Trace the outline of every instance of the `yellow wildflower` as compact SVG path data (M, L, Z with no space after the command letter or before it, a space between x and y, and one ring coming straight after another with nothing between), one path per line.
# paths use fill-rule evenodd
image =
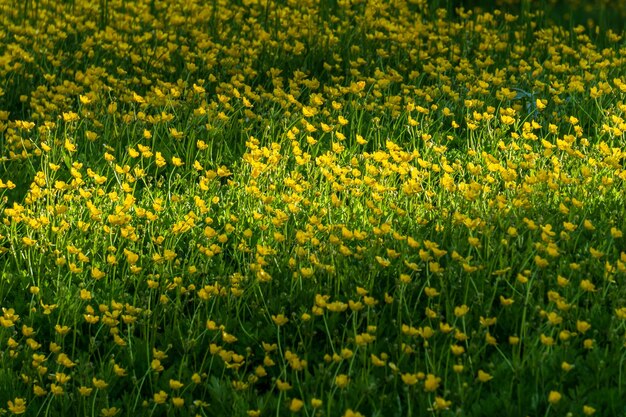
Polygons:
M424 382L424 390L427 392L432 392L436 391L439 387L441 380L441 378L437 377L436 376L432 374L428 374Z
M549 403L554 405L558 403L561 400L562 396L558 391L550 391L548 398Z
M477 379L481 382L487 382L489 381L494 378L488 373L483 371L484 370L479 370L478 373Z
M303 400L297 398L293 398L290 403L289 407L290 411L294 412L298 412L302 409L304 405L304 401L301 401Z
M19 414L23 414L26 410L26 401L22 398L16 398L12 401L10 400L7 402L9 411L14 414L18 415Z

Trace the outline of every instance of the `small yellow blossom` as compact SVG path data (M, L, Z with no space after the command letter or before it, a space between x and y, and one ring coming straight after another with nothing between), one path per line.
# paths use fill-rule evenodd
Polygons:
M487 382L489 381L494 378L488 373L483 371L484 370L479 370L478 373L477 379L481 382Z
M293 398L290 403L289 407L290 411L294 412L298 412L302 409L304 405L304 401L301 401L303 400L297 398Z
M459 306L455 307L454 312L455 316L461 318L459 317L463 317L469 311L469 307L466 305L461 305L463 306Z
M154 359L151 363L151 367L154 371L158 372L162 372L164 369L165 368L161 365L161 361L158 359Z
M282 391L286 391L291 389L292 387L289 383L278 379L276 382L276 384L279 390Z
M120 409L119 409L115 407L111 407L109 408L102 408L101 411L101 416L104 417L112 417L116 415L120 412Z
M363 414L360 413L352 410L353 409L347 409L343 415L342 417L364 417Z
M585 416L590 416L596 413L596 409L590 406L586 405L584 405L583 408L583 414L587 415Z
M550 391L549 395L548 396L548 400L550 404L554 405L558 403L561 400L562 396L558 391Z
M335 377L335 385L336 385L340 388L344 388L348 385L350 380L348 376L344 374L340 374Z
M585 291L588 292L594 292L596 289L595 285L589 280L585 279L580 282L580 288Z
M172 379L169 380L169 385L171 389L176 390L177 390L183 387L184 385L182 382Z
M108 382L107 384L104 380L98 379L94 377L92 380L93 386L97 389L106 389L108 386Z
M7 402L9 411L14 414L16 414L16 415L25 413L27 407L26 406L26 401L22 398L16 398L12 401L10 400Z
M168 395L165 391L161 390L153 395L153 399L156 404L161 404L165 403L168 397Z
M400 375L402 380L406 385L415 385L418 381L417 375L416 374L404 373Z
M440 386L441 378L437 377L436 376L432 374L428 374L425 379L424 384L424 390L427 392L432 392L436 391L439 387Z
M433 405L433 409L436 410L447 410L451 406L452 402L448 400L446 400L442 397L436 396Z
M585 333L591 328L591 326L588 322L584 321L578 320L576 324L576 327L579 332L584 334Z
M272 319L276 325L280 327L284 325L290 320L283 315L284 314L280 314L278 315L272 315Z

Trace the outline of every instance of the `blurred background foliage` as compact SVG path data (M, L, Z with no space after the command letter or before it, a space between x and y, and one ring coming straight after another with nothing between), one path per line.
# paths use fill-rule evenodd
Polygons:
M553 24L557 24L565 26L572 26L583 25L589 28L598 26L599 30L610 29L620 32L626 27L626 1L622 0L506 0L483 1L477 0L447 1L438 1L440 7L446 7L452 10L459 7L467 9L479 9L485 11L497 9L521 16L528 11L534 12L541 11L546 19Z

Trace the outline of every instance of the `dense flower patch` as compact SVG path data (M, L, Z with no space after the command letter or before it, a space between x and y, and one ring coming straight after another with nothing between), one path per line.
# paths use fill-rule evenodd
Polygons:
M494 10L435 7L427 1L73 1L31 1L1 5L0 58L0 307L0 406L5 414L56 415L355 416L621 415L624 411L623 365L626 339L626 199L626 48L623 33L594 22L562 23L528 3L499 5Z

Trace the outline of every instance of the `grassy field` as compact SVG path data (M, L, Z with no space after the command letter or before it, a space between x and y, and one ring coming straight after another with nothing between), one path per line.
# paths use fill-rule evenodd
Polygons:
M626 414L626 82L625 1L559 2L502 1L477 9L481 2L412 1L340 0L226 1L6 0L0 10L0 415L55 416L427 416L617 416Z

